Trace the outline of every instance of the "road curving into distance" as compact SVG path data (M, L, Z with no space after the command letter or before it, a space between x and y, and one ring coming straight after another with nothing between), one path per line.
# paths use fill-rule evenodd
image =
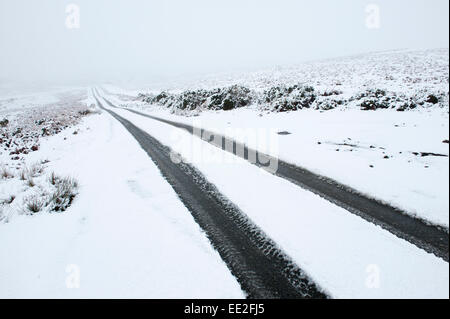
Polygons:
M365 195L356 190L327 177L316 174L304 168L277 159L278 167L276 171L268 171L318 195L325 199L370 222L379 226L400 238L404 239L420 248L449 262L449 231L439 226L431 224L407 214L399 209ZM270 162L271 156L256 151L223 135L186 124L165 119L147 114L131 109L116 106L107 99L103 98L109 106L122 109L148 118L162 122L177 128L183 129L209 143L246 160L257 166L264 168L266 163ZM258 159L254 162L255 154Z
M267 299L274 298L290 299L307 298L327 298L327 296L268 236L246 217L244 213L235 205L227 199L193 166L185 163L174 163L170 158L171 150L144 131L103 105L98 95L94 94L99 106L120 122L137 141L159 169L164 177L190 212L195 220L203 230L212 244L237 280L249 298Z

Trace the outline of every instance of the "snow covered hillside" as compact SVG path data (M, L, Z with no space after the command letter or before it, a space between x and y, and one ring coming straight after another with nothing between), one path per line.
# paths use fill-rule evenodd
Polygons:
M307 63L294 67L281 67L270 70L245 74L237 74L207 77L198 81L182 81L164 84L144 90L134 90L134 94L141 93L140 100L168 108L173 112L190 114L185 111L200 111L204 109L228 109L251 105L262 110L287 111L308 108L327 110L337 108L358 108L367 110L392 108L401 111L422 108L439 107L448 111L448 98L449 86L448 77L449 53L447 48L438 50L381 52ZM229 100L228 106L223 104L223 100Z

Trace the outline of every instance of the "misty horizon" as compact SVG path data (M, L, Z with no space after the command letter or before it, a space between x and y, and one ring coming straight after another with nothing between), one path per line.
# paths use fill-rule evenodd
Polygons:
M343 1L339 3L328 0L312 3L304 1L219 1L215 2L200 0L187 2L179 1L85 1L24 1L0 0L0 81L21 84L46 83L54 85L126 82L146 83L164 81L179 77L197 77L207 74L248 71L297 64L309 61L373 52L403 49L423 49L448 48L448 1L378 1L372 3L379 7L379 25L373 28L367 25L368 14L367 7L372 1ZM69 28L67 22L73 12L67 9L70 4L77 5L79 12L79 25Z

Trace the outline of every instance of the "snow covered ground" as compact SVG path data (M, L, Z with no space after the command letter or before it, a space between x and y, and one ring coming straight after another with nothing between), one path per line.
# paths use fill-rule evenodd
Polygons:
M240 298L245 296L239 285L192 217L151 160L125 128L108 114L94 109L92 92L83 88L58 88L27 91L0 87L0 297L79 298ZM294 67L282 67L261 72L205 77L200 80L178 81L139 88L105 85L106 97L115 104L220 133L241 141L253 148L267 152L267 140L279 158L336 180L368 195L403 209L408 213L449 229L449 180L448 49L441 50L384 52L308 63ZM336 298L449 298L449 268L447 262L287 181L272 175L179 129L123 110L112 109L193 163L213 184L272 239L329 295ZM163 90L173 93L191 90L243 85L260 94L272 86L300 84L314 85L319 100L343 99L347 102L329 111L312 108L278 114L265 105L255 104L229 111L197 110L181 113L157 105L148 105L138 98L139 93L157 94ZM440 98L437 103L426 102L403 112L392 109L363 111L354 97L369 90L384 90L387 95L422 101L432 95ZM73 200L65 212L55 212L49 202L58 185L52 183L52 172L57 176L74 178ZM38 212L31 212L29 204L32 198L42 200L46 205ZM252 139L241 132L263 133ZM323 93L337 91L337 97Z
M0 297L5 298L219 298L240 298L244 296L239 285L192 218L190 213L181 203L172 189L165 181L151 160L121 125L108 114L92 114L82 120L79 125L42 140L40 150L25 155L25 165L30 166L45 159L44 170L35 182L47 180L52 172L64 176L73 176L79 183L79 193L67 211L62 213L39 212L34 214L29 212L18 195L12 204L3 203L2 209L12 211L7 220L0 223ZM29 190L26 182L15 177L0 180L1 197L8 197L15 191L39 192L40 188L36 186ZM72 134L75 128L79 134Z
M449 143L449 115L448 48L439 50L383 52L308 63L294 67L279 68L255 73L217 77L195 82L181 83L139 90L155 94L163 90L177 92L202 88L207 89L237 84L261 91L275 85L291 85L295 83L303 83L314 86L318 92L340 91L339 99L349 100L343 105L327 111L308 109L285 113L267 112L262 104L228 111L194 110L188 117L174 114L179 112L156 105L149 105L136 99L138 90L119 88L109 85L105 86L107 92L116 93L116 98L110 98L118 105L137 109L157 116L191 124L233 137L254 148L261 149L260 140L250 140L248 136L236 134L237 130L265 130L267 141L276 139L279 158L341 182L367 195L388 203L424 220L449 229ZM403 112L393 109L362 111L359 105L362 100L350 98L369 90L378 90L389 92L394 96L404 96L416 101L431 94L441 97L436 105L428 103ZM277 132L286 132L291 134L278 136ZM337 97L329 96L318 99L333 99Z

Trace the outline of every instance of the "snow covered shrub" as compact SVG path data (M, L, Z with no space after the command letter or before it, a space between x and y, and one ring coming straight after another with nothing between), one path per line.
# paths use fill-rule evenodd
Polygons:
M48 205L51 211L60 212L64 212L72 203L75 197L78 193L78 183L75 179L68 177L63 178L55 176L53 176L53 180L55 184L55 190L51 196Z
M252 102L251 90L242 86L234 85L226 88L219 88L211 90L206 90L186 91L180 94L177 98L177 102L173 103L170 105L182 110L195 110L199 108L218 110L230 110L246 106Z
M331 99L325 99L321 100L317 100L315 104L316 105L315 109L320 110L331 110L336 108L342 105L346 102L345 100Z
M326 97L338 95L340 95L344 92L337 90L333 89L333 90L324 91L321 95L321 96Z
M353 98L361 102L359 104L361 110L368 110L387 109L391 107L392 98L388 96L386 91L379 89L370 89L358 95Z
M169 108L175 107L179 107L180 104L178 96L169 93L164 91L163 91L157 95L151 94L139 94L139 99L144 102L150 104L158 105L163 106Z
M310 108L317 97L316 93L314 88L310 86L298 85L291 86L279 85L271 88L263 93L262 101L261 102L267 105L269 108L279 112L293 111L305 108Z
M159 94L155 96L153 96L147 97L147 102L152 103L157 103L166 104L167 102L171 97L168 93L163 91Z
M0 127L6 127L8 125L9 121L8 119L4 119L0 121Z
M252 97L251 90L242 86L235 85L225 88L220 88L209 90L203 90L185 91L179 94L170 94L164 91L157 95L148 95L140 94L139 98L146 103L160 105L173 110L185 110L189 111L196 110L200 108L218 110L229 110L249 105L252 101Z
M361 102L360 106L362 110L370 110L385 109L389 108L389 100L387 99L383 99L381 100L372 98L364 99L364 100L365 101Z
M448 92L440 91L435 91L431 92L428 90L423 89L418 91L417 91L415 95L414 94L414 99L418 105L426 107L432 107L436 106L441 107L448 107L449 100L449 96Z
M432 94L425 89L416 91L413 95L400 94L393 92L388 92L378 89L376 90L368 90L356 96L351 98L351 100L355 100L359 102L359 105L362 110L392 109L402 111L413 110L420 106L425 107L433 107L434 105L445 106L446 96L443 92Z
M230 110L238 108L247 106L251 104L253 99L251 92L251 90L245 87L237 85L232 86L227 88L220 88L209 92L210 94L209 98L208 98L206 107L209 109L222 110Z
M178 96L178 102L175 106L179 109L184 110L194 110L203 105L206 101L209 95L207 91L203 90L199 90L195 91L186 91L182 93Z
M402 111L411 110L417 108L418 105L417 104L414 100L413 98L409 98L402 101L397 101L395 102L399 102L400 106L393 106L395 107L397 111L402 112ZM398 103L393 103L396 104Z

